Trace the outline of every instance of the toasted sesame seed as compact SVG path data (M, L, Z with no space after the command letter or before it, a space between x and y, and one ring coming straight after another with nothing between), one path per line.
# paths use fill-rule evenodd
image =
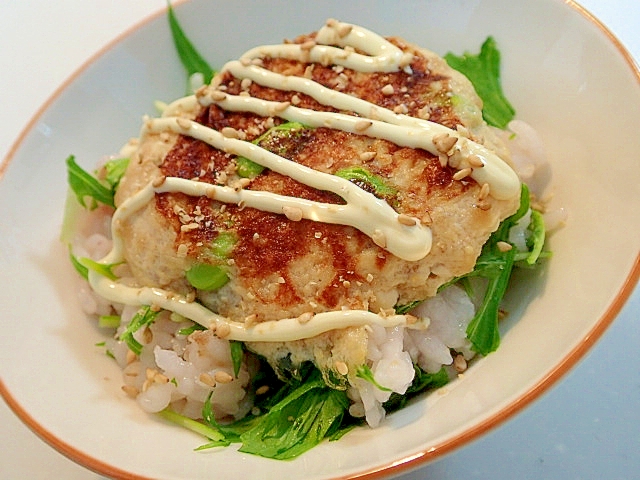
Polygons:
M405 314L406 321L407 325L413 325L417 323L418 321L418 317L415 316L410 314Z
M450 151L457 142L459 138L452 136L447 133L443 133L434 136L432 141L438 152L445 154Z
M291 103L294 105L299 105L301 102L301 98L296 94L294 94L291 99Z
M348 280L344 280L342 283L345 288L350 288L351 284L352 283Z
M407 114L409 110L406 104L403 103L398 105L393 108L394 113L399 114Z
M377 229L375 229L371 237L374 243L379 246L383 248L387 247L386 246L386 236L381 230Z
M249 78L243 78L241 81L241 89L243 90L247 90L251 87L252 83L252 80Z
M347 375L349 371L349 369L346 363L342 361L335 361L334 365L338 373L342 375Z
M127 394L129 397L134 398L140 393L138 389L130 385L123 385L121 388L123 392Z
M480 200L474 205L481 210L486 211L490 210L491 208L491 203L490 203L485 200Z
M297 319L298 323L302 324L306 324L307 323L314 317L314 313L312 312L306 312L297 317Z
M304 74L303 76L308 79L311 79L313 75L314 65L315 64L309 64L305 69Z
M398 222L404 225L408 226L412 226L416 225L417 222L415 218L409 216L404 214L400 214L397 218Z
M369 120L357 120L354 125L354 129L359 132L361 132L369 128L373 125L373 122Z
M370 283L374 280L374 276L370 273L368 273L366 277L366 281L369 283Z
M183 130L189 130L191 127L191 121L188 120L184 118L178 117L176 120L177 125Z
M214 378L217 383L229 383L233 380L233 376L226 372L222 370L217 370L214 375Z
M137 359L137 355L132 351L131 350L127 350L126 357L126 364L128 365L132 363Z
M350 33L351 33L353 26L348 24L341 24L337 29L338 37L342 38L346 36Z
M480 191L477 196L478 200L483 200L488 196L490 192L490 188L489 184L485 183L481 187Z
M256 395L262 395L268 392L270 388L268 385L263 385L259 387L255 390Z
M381 92L383 95L388 96L393 95L395 91L394 87L390 84L386 84L383 88L382 86Z
M308 51L315 47L316 46L316 42L313 40L308 40L301 44L300 45L300 49L303 51Z
M458 354L454 359L453 365L455 369L458 373L464 372L467 368L467 362L463 355L462 354Z
M217 90L212 90L209 94L209 96L213 101L217 102L225 100L227 96L228 95L221 91L216 89Z
M468 162L471 167L476 168L480 168L484 167L484 163L481 158L478 155L472 154L468 156Z
M169 378L165 375L161 373L158 373L154 376L153 381L156 383L161 384L165 384L169 382Z
M320 239L322 236L322 232L318 231L314 233L314 237L317 239Z
M496 245L499 251L504 252L510 251L513 247L510 243L502 241L500 241L496 243Z
M294 221L300 221L303 217L303 213L302 209L297 207L283 206L282 211L283 213L289 220Z
M377 153L375 152L362 152L359 156L360 160L364 162L372 160L376 157Z
M158 177L153 180L152 185L155 188L157 188L161 186L165 183L166 179L166 176L162 175L163 176Z
M455 180L461 180L465 178L471 174L473 169L469 168L465 168L463 169L458 171L454 174L452 178Z
M239 132L235 128L229 127L223 127L220 131L220 132L224 137L229 138L238 138L239 136Z
M208 373L204 372L200 374L198 378L200 382L206 385L211 387L215 387L216 386L216 382L213 376L212 376Z
M197 223L193 222L185 225L181 225L180 229L182 233L183 232L189 232L198 229L200 225Z
M215 329L216 336L220 338L225 338L231 333L231 329L229 325L225 322L218 322Z
M285 110L290 107L291 103L289 102L279 102L274 105L273 109L275 113L279 113Z
M277 278L277 282L278 284L282 284L286 283L286 279L285 281L284 277L280 276Z

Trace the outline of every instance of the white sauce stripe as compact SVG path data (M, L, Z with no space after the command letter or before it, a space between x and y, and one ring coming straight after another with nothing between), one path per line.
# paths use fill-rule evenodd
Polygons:
M100 275L93 271L89 271L89 282L95 291L108 300L129 305L151 305L175 312L205 327L227 331L226 325L229 333L224 335L225 339L247 342L279 342L293 341L313 337L331 330L375 324L385 327L405 326L414 329L426 329L430 319L421 319L408 315L394 315L384 316L362 310L344 310L318 313L308 320L302 321L296 318L290 318L260 323L248 327L243 323L227 319L211 311L197 302L190 302L175 293L158 288L142 287L138 288L125 286Z

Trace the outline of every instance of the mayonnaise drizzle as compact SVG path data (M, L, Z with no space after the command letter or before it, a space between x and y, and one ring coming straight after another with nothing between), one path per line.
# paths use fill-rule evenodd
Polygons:
M334 192L345 200L345 205L326 204L267 192L240 189L171 177L156 185L151 183L123 202L115 212L112 221L114 235L112 251L100 262L109 264L124 261L123 241L117 232L120 224L153 199L156 193L181 192L191 196L205 196L218 201L242 205L280 214L297 208L302 218L328 223L351 225L369 236L379 245L399 257L409 261L419 260L429 253L431 246L431 231L416 218L414 226L398 220L399 216L387 203L362 190L347 180L305 167L248 142L228 136L190 120L176 117L180 110L191 110L198 102L203 106L215 104L228 111L250 112L266 117L276 116L312 127L325 127L387 140L401 146L424 149L436 155L440 153L433 142L436 136L446 134L457 138L455 149L464 156L474 155L483 165L472 168L471 177L481 184L488 183L492 197L499 199L513 198L521 192L518 177L504 161L488 149L439 124L396 113L363 100L325 87L307 78L277 74L260 67L260 59L267 57L337 65L363 72L411 72L412 55L403 51L380 36L364 28L330 20L319 30L313 43L262 46L249 50L237 61L228 62L222 69L240 80L247 79L266 87L307 94L322 104L344 111L351 111L360 116L315 111L241 95L235 96L217 90L179 100L166 109L162 119L146 119L142 134L170 131L199 139L225 152L246 157L268 168L314 188ZM90 271L88 280L96 292L111 301L133 305L152 305L178 313L208 328L215 329L220 336L238 341L289 341L308 338L333 329L372 324L388 327L402 325L412 328L427 328L428 319L419 320L407 315L384 315L362 310L345 310L319 313L311 316L263 322L251 326L222 317L200 304L163 289L147 287L129 287ZM217 76L209 89L219 86L221 76Z

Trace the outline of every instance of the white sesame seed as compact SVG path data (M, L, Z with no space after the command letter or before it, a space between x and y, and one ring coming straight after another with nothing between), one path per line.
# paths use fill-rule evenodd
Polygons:
M382 86L381 92L383 95L388 96L393 95L395 91L393 85L389 84L388 84L383 87Z
M335 361L334 365L338 373L342 375L347 375L349 370L347 365L345 362L341 361Z
M357 120L354 125L354 129L359 132L361 132L369 128L373 125L373 122L369 120Z
M233 380L233 376L226 372L222 370L217 370L214 375L214 378L217 383L223 383L221 384L229 383Z
M413 226L417 223L415 218L409 216L404 214L400 214L397 218L398 222L402 224L403 225L409 226Z
M469 168L465 168L463 169L458 171L454 174L452 178L455 180L461 180L465 178L471 174L473 169Z
M496 245L499 251L504 252L510 251L513 247L510 243L502 241L500 241L496 243Z
M189 130L191 127L191 123L189 120L179 117L176 120L177 125L183 130Z
M302 209L297 207L283 206L282 209L283 214L290 220L293 221L300 221L303 217L303 213Z

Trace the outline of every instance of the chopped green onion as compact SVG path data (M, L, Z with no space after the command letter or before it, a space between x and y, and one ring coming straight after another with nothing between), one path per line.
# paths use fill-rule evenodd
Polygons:
M217 257L221 259L227 259L232 251L237 242L237 237L233 232L223 231L219 232L215 239L211 243L211 253Z
M213 265L205 263L198 263L191 267L186 273L186 277L189 282L194 288L207 291L219 289L227 283L229 279L224 267L217 265Z
M81 168L75 161L75 157L71 155L66 159L68 179L68 184L76 196L79 204L86 208L92 209L96 208L98 203L101 203L111 207L115 207L112 190L104 185L96 178ZM88 207L85 201L86 196L91 199L91 203Z
M259 175L264 171L265 167L245 157L240 156L236 158L237 173L240 177L245 178L253 179Z
M398 193L396 189L387 185L381 177L372 173L363 167L358 166L354 166L341 169L336 172L335 175L350 181L358 185L365 190L379 197L391 197L396 195Z
M181 329L177 331L177 334L185 336L187 336L191 334L196 331L199 331L206 330L206 328L199 324L195 323L192 326Z
M310 128L299 122L284 122L284 123L274 126L269 129L264 133L252 141L253 144L258 145L264 141L274 138L284 132L285 134L290 135L301 130ZM247 178L254 178L262 173L265 167L245 157L240 156L236 158L237 173L240 177Z
M235 377L237 378L241 368L244 355L244 350L243 343L238 341L230 341L231 356L234 374Z
M103 315L99 317L98 322L99 327L104 328L116 328L120 326L121 317L117 315Z

